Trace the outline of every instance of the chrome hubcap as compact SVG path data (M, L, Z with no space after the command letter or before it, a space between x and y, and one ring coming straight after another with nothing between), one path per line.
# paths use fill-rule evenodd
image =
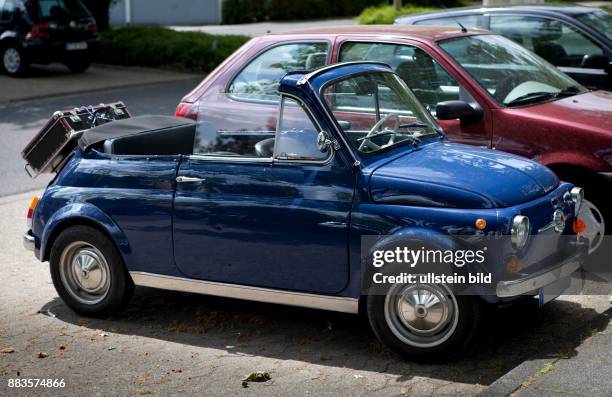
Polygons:
M588 240L589 244L588 254L590 254L597 250L603 241L605 233L605 222L602 214L594 204L584 199L577 218L584 220L586 228L582 235Z
M21 62L21 58L19 52L13 48L9 48L4 51L3 60L3 64L5 69L10 73L16 73L19 69Z
M456 299L450 290L444 285L423 284L405 285L398 284L390 288L385 301L385 318L393 334L407 344L419 347L431 347L441 344L451 336L457 326L458 316L458 309Z
M96 248L85 242L74 242L65 248L60 259L60 275L63 283L69 293L78 301L85 304L94 304L99 302L104 299L107 294L110 287L110 276L109 267L102 253Z

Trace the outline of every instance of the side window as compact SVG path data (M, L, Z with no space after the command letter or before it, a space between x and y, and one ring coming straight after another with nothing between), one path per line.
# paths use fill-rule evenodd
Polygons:
M312 119L308 111L299 103L291 98L283 97L281 113L276 138L276 143L275 158L282 160L301 160L318 161L326 159L330 153L329 147L325 152L321 152L318 148L317 140L319 131Z
M222 108L207 105L208 103L215 104L229 102L228 94L222 93L215 93L202 102L198 112L198 121L195 135L193 153L197 155L219 157L264 158L271 159L273 152L278 106L260 106L256 115L252 115L251 104L237 106L231 111L226 111Z
M383 62L391 66L428 110L435 116L435 107L437 103L449 100L463 100L469 102L475 102L471 96L443 67L428 54L419 48L407 45L383 43L348 42L343 44L340 51L340 62L372 60Z
M483 15L463 15L465 16L448 17L429 19L417 21L416 20L415 25L444 26L451 26L456 27L458 26L458 22L462 25L467 28L485 28L485 19Z
M501 34L529 49L556 66L580 67L584 55L598 55L603 54L602 49L587 37L572 27L560 21L548 18L504 15L505 16L491 16L491 31Z
M0 0L0 22L8 22L12 20L13 15L15 6L13 0Z
M276 46L262 53L252 60L233 80L228 91L236 98L272 101L278 101L277 90L280 79L288 72L295 70L313 69L326 65L328 50L328 43L295 43Z

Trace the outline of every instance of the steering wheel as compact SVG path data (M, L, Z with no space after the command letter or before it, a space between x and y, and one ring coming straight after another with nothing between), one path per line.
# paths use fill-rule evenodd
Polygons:
M363 140L358 149L361 151L366 148L374 150L393 144L398 130L400 126L400 116L395 113L389 113L378 121L371 129L366 135ZM387 143L380 146L372 142L371 142L369 138L377 133L382 125L392 117L395 118L395 122L393 126L392 132Z

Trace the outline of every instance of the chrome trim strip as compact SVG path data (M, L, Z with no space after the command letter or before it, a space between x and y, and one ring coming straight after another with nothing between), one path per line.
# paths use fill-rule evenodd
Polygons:
M578 67L568 67L558 66L557 68L565 73L587 74L592 75L607 75L606 71L603 69L586 68Z
M26 232L23 236L23 243L24 247L26 250L34 252L35 250L35 237L28 232Z
M129 272L135 285L178 291L226 297L260 302L281 304L327 310L348 313L358 313L358 299L354 298L321 295L280 290L199 280L136 271Z
M497 283L496 291L496 295L501 298L513 297L534 292L543 287L553 283L563 278L569 277L573 273L581 267L581 255L578 254L571 257L557 266L551 269L546 269L542 271L525 277L520 279L507 281L501 281Z

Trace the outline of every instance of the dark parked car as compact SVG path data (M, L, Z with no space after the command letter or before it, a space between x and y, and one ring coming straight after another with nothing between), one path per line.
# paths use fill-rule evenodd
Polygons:
M456 27L386 25L321 28L267 35L253 39L213 72L178 105L176 115L195 118L199 106L205 106L229 117L240 117L246 110L252 120L270 117L270 109L275 109L276 91L280 78L288 71L295 69L310 69L329 63L352 61L380 61L391 66L443 127L445 133L452 141L509 152L533 159L551 168L562 179L584 187L593 215L586 218L590 219L588 232L600 238L591 238L593 251L602 240L604 226L602 214L610 216L610 189L612 185L612 93L601 91L589 91L536 55L504 37L475 29L465 32ZM237 101L219 94L249 95L251 100Z
M127 303L135 285L354 313L366 311L375 334L393 349L407 355L429 359L457 354L469 344L484 317L482 305L519 301L523 294L538 295L542 304L561 294L570 283L569 276L582 266L586 246L577 234L583 190L561 181L546 167L527 159L505 153L447 142L438 125L393 70L381 63L354 62L286 74L268 99L276 102L257 116L241 103L255 99L247 92L223 93L225 108L202 106L199 121L163 116L142 116L108 123L83 133L78 148L39 200L34 199L27 214L32 228L24 235L24 243L41 261L50 261L51 277L60 297L78 313L91 316L109 315ZM409 264L387 258L383 269L379 253L392 254L401 248L435 253ZM485 274L489 281L457 281L466 287L457 289L449 277ZM435 260L444 273L433 274ZM496 249L486 250L488 242L498 243ZM403 277L411 271L420 281ZM448 259L435 259L436 252Z
M610 60L612 60L612 13L592 7L548 5L545 6L509 6L485 8L465 8L407 16L398 18L395 23L400 24L455 26L459 23L467 28L481 28L506 36L539 55L586 86L610 90L612 86L612 78L610 74Z
M12 76L22 75L27 71L30 64L48 64L52 62L64 63L73 72L83 72L88 68L92 61L93 56L99 47L99 38L95 21L85 6L78 0L0 0L0 65L5 72Z

